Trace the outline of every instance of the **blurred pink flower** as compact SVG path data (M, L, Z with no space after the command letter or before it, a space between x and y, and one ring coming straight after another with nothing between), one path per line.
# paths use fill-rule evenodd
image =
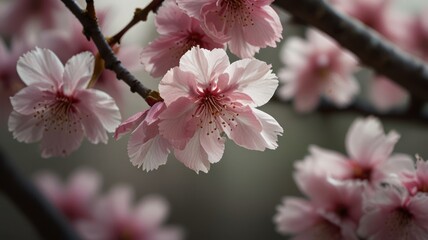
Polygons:
M377 76L372 79L371 85L369 89L369 96L371 101L373 105L378 111L383 112L387 112L401 106L404 106L408 99L408 93L400 86L396 84L387 78L382 76Z
M155 18L155 24L160 36L143 49L141 56L141 60L144 65L146 71L150 73L154 77L162 77L170 68L177 66L182 55L195 46L211 50L215 48L224 48L224 44L218 43L208 36L202 29L198 20L189 16L181 9L177 5L176 0L166 0L159 9Z
M42 157L65 156L77 149L80 145L85 135L91 143L96 143L100 142L107 143L108 138L106 130L111 133L120 122L120 112L113 99L105 93L94 89L85 89L92 74L94 65L94 57L88 52L82 53L71 58L64 67L55 54L49 50L37 48L23 55L18 61L17 70L20 77L27 86L10 99L14 110L9 117L9 129L18 141L28 143L41 141Z
M85 240L115 240L119 239L136 240L178 240L183 239L183 233L180 228L168 226L166 227L162 226L163 222L165 221L169 211L167 202L164 199L157 196L144 197L136 206L132 206L133 202L133 193L130 188L122 186L112 189L108 195L97 202L94 208L94 218L86 221L80 221L78 224L79 231Z
M409 40L407 27L409 23L409 19L399 11L395 11L391 6L393 1L389 0L360 0L356 1L342 0L336 0L332 2L343 12L359 20L367 26L377 31L381 35L393 42L402 46L407 44Z
M428 195L424 194L418 194L414 196L409 196L403 187L390 185L383 188L379 188L375 192L365 195L364 204L365 213L361 219L358 231L362 238L373 240L400 240L404 239L423 240L428 238Z
M341 182L321 176L311 175L311 185L307 185L305 193L310 199L310 201L293 197L285 199L282 206L278 207L278 212L274 218L278 231L283 234L290 234L297 235L294 239L347 239L358 240L356 233L359 220L362 214L362 210L361 206L362 202L361 193L363 189L363 185L359 183L345 182Z
M351 103L354 97L359 91L359 87L352 74L357 68L357 62L350 53L343 50L331 39L316 30L308 30L306 41L296 37L291 37L281 50L281 58L286 67L279 71L279 79L284 85L280 86L279 95L280 97L287 100L293 98L295 109L301 112L306 112L311 111L318 105L321 96L326 98L339 107L343 107Z
M281 34L283 29L278 15L270 5L274 0L237 0L233 1L221 0L202 0L198 1L188 0L177 0L178 6L191 16L201 21L201 27L213 38L224 43L228 43L230 51L239 57L244 58L252 57L260 48L271 47L276 47L276 43L282 38Z
M221 159L224 149L225 135L241 146L249 149L262 151L266 148L273 149L277 148L277 136L282 134L283 130L276 120L269 115L255 108L268 102L278 85L276 77L271 71L271 67L265 63L255 59L246 59L230 64L228 57L223 49L215 49L211 51L194 47L181 58L179 66L172 69L164 76L160 83L159 89L167 107L159 116L161 120L159 127L161 135L170 141L176 149L174 155L188 167L196 171L208 172L211 163L217 162Z
M135 114L119 125L115 133L115 138L118 139L125 134L132 131L128 144L128 154L133 165L138 167L142 167L143 170L150 171L156 169L161 165L166 164L168 156L172 147L170 143L163 137L159 133L158 126L160 121L159 116L165 109L165 105L164 102L158 102L146 111Z
M402 179L401 180L402 184L406 187L411 195L414 195L418 193L428 193L428 162L419 157L417 157L416 167L413 163L410 167L404 169L404 170L408 169L408 171L404 171L401 175Z
M94 202L97 197L101 182L100 176L94 171L86 169L81 169L76 171L71 175L66 183L63 183L55 174L48 172L43 172L36 175L35 180L36 185L40 190L56 208L58 208L70 222L74 224L80 220L90 218L93 205Z
M306 181L307 175L321 175L325 177L331 177L340 180L359 180L368 181L372 186L388 178L392 174L397 174L408 168L412 161L407 155L401 154L395 154L391 155L395 145L399 138L399 134L394 131L385 134L379 120L373 117L368 118L355 120L348 131L346 138L346 148L349 156L345 156L339 153L314 146L310 147L310 155L303 160L295 164L296 168L295 178L297 183L307 185Z
M61 3L56 0L12 0L0 9L0 35L12 36L21 34L30 27L36 27L42 29L46 29L54 27L62 10L66 9L61 7Z
M408 38L411 40L411 44L410 48L412 53L420 57L426 62L428 62L428 9L426 10L421 12L420 14L413 18L410 24L410 27L408 28L410 37Z

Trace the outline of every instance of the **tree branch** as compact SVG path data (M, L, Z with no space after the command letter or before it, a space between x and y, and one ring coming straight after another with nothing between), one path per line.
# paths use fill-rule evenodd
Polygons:
M43 239L54 240L62 239L69 240L76 240L80 239L62 215L54 208L47 201L35 187L35 186L21 175L13 164L8 160L4 154L0 150L0 189L22 212L32 223Z
M273 3L282 8L298 18L319 29L332 37L340 44L355 54L360 60L364 64L372 68L379 73L386 76L407 90L414 96L419 99L424 101L428 101L428 67L419 60L403 52L360 23L340 13L334 9L324 0L278 0Z
M86 36L91 38L95 44L98 49L100 55L105 62L105 67L111 70L116 73L117 78L124 81L130 88L131 92L137 93L147 101L149 105L153 104L153 98L150 102L148 99L156 92L152 90L147 88L130 73L121 63L117 58L114 53L108 42L107 42L98 25L96 18L93 17L91 12L85 11L78 6L74 0L61 0L80 22L84 28L84 32Z

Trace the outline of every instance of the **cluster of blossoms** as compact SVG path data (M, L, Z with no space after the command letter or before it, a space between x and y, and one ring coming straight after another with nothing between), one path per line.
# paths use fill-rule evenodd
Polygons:
M279 96L286 100L293 99L296 110L302 112L309 112L316 108L321 98L338 107L345 107L353 103L360 89L353 75L359 70L357 59L352 60L352 56L338 45L335 41L311 28L306 35L306 40L296 37L290 37L285 44L281 51L280 56L285 66L278 76L283 85L280 89ZM340 11L358 20L363 24L373 29L384 38L412 54L421 58L425 61L427 60L428 20L424 11L415 15L406 15L394 9L390 0L362 0L358 1L338 0L330 0L331 4ZM371 105L379 112L385 112L399 110L405 106L408 98L408 93L386 77L376 74L372 74L366 94Z
M50 31L42 36L39 46L54 49L58 54L44 48L38 48L23 55L17 62L17 73L26 86L10 98L13 109L8 121L9 129L18 141L28 143L41 141L42 157L66 156L77 149L85 136L92 143L107 143L107 133L116 130L116 139L132 131L128 147L129 156L133 164L147 171L155 169L166 163L168 155L172 152L178 160L194 171L208 172L211 163L217 163L223 155L226 136L242 147L260 151L277 148L277 137L284 131L274 118L255 108L266 104L274 93L278 85L277 77L272 72L270 65L253 58L242 59L231 64L224 48L228 46L231 52L241 57L252 57L261 47L274 46L281 39L282 27L278 16L269 5L273 1L200 1L196 4L192 1L166 0L156 14L156 27L161 36L143 49L141 56L145 69L155 77L163 76L159 88L161 98L147 110L136 114L121 124L119 108L116 103L118 94L109 87L101 88L109 93L92 88L95 82L105 82L107 87L113 82L97 78L100 73L98 66L100 59L90 54L96 52L95 46L85 40L83 34L77 34L79 28L75 20L68 26L71 31ZM120 52L136 53L130 49L114 49ZM105 14L101 12L99 21L102 26ZM23 5L12 5L10 11ZM73 47L62 50L67 44ZM263 30L263 34L255 34Z
M157 39L144 48L141 57L146 70L154 77L158 77L162 76L171 68L177 66L182 55L193 47L198 46L205 49L211 50L215 48L224 48L226 44L230 51L237 56L241 58L246 58L253 57L260 49L268 46L276 47L276 43L282 38L282 26L279 18L276 12L270 6L272 0L265 1L245 0L232 1L224 0L203 0L199 1L187 0L166 0L158 11L155 20L156 29L160 35Z
M92 170L86 169L81 169L76 171L71 175L66 183L63 183L57 176L50 172L42 172L36 175L35 180L36 185L43 194L65 217L73 226L84 240L114 240L118 239L137 240L180 240L184 238L183 230L176 226L162 226L168 217L169 209L169 205L162 197L155 195L146 196L133 206L134 193L132 188L124 185L118 185L114 187L104 196L100 196L99 191L101 187L101 178L97 173Z
M308 198L286 197L279 209L274 219L279 233L296 235L295 239L365 239L380 240L389 239L393 240L405 239L420 240L428 238L428 197L427 193L428 179L428 163L418 158L416 166L410 156L403 154L393 154L393 149L399 138L399 134L393 131L385 135L380 122L375 118L369 117L365 119L357 119L350 128L346 137L346 148L349 155L345 155L315 146L309 148L310 154L302 160L295 163L295 169L294 178L299 188Z

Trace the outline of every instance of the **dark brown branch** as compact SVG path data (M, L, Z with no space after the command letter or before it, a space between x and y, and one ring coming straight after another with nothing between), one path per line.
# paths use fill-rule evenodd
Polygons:
M158 8L162 5L163 0L153 0L152 2L143 9L137 8L134 13L134 15L130 22L120 31L116 34L110 38L108 40L109 44L112 46L117 43L121 44L120 43L120 42L124 34L135 25L139 22L142 21L146 21L149 13L152 11L152 12L156 12Z
M35 187L32 183L23 177L12 163L8 160L4 154L0 151L0 189L2 193L9 198L30 221L43 239L54 240L62 239L69 240L75 240L80 239L62 215L54 208L47 201Z
M424 101L428 101L428 67L418 60L400 50L363 25L340 13L331 7L323 0L277 0L274 3L298 18L319 29L332 37L340 44L355 54L360 60L364 64L372 68L379 73L386 76L407 90L414 96L419 99Z
M410 106L415 106L407 109L399 110L394 110L387 112L380 112L368 104L356 101L352 104L346 107L339 108L327 102L321 102L320 106L315 109L315 113L328 114L352 113L359 114L365 116L370 116L370 115L389 120L407 122L411 122L419 124L424 125L428 124L428 116L420 112L420 105L411 103L410 102ZM274 96L271 100L271 102L275 102L283 104L286 104L291 106L292 102L288 101L281 100L278 96Z
M89 13L80 8L74 0L61 0L80 22L84 29L84 33L91 38L97 47L99 52L100 56L104 59L106 68L111 70L116 73L117 78L124 81L130 88L131 92L137 93L145 99L146 99L155 92L147 88L130 73L121 63L117 58L114 53L112 49L109 45L101 31L95 18Z

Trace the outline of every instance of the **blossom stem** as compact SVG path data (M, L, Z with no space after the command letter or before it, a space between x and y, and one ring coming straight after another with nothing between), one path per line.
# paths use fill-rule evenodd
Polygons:
M141 21L146 21L148 16L150 12L156 12L158 8L162 5L163 0L153 0L152 2L143 9L139 8L135 9L134 15L130 22L120 31L108 39L110 46L114 46L116 43L120 44L120 42L124 34L138 23Z
M117 58L114 53L112 49L102 33L97 22L96 18L93 17L91 13L80 8L74 0L61 0L65 5L74 15L80 22L83 26L85 35L92 40L98 49L100 55L105 62L105 67L111 70L116 73L117 79L123 80L130 88L130 92L137 93L146 100L154 91L146 87L133 75L125 68ZM91 0L87 1L92 2Z
M43 196L35 187L32 183L25 178L16 168L10 160L6 158L6 157L0 149L0 189L21 211L32 223L40 235L43 239L56 240L60 239L71 240L77 240L81 238L78 236L65 219Z
M299 19L315 27L329 35L333 38L340 44L355 54L360 60L364 64L372 68L377 72L389 78L396 83L406 89L414 96L424 101L428 101L428 67L421 61L405 53L363 25L340 13L334 9L324 0L282 0L273 2Z

